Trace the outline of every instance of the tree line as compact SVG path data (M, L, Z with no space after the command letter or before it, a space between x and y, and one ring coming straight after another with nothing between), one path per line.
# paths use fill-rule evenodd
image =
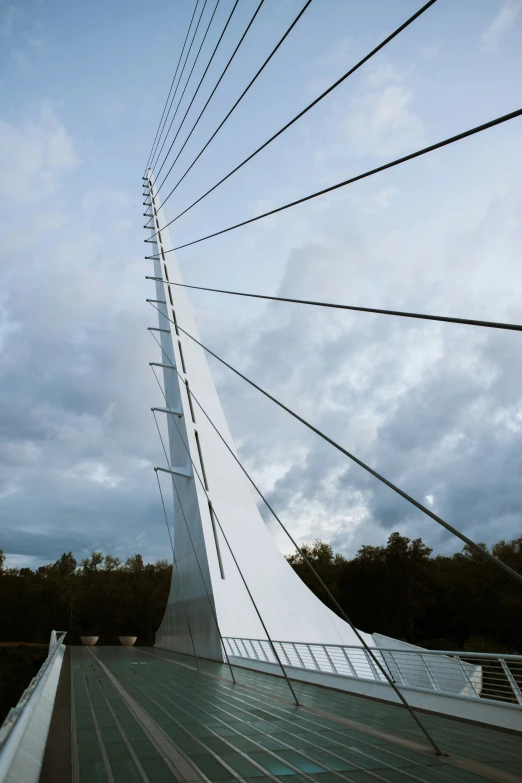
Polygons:
M431 649L508 653L522 653L522 627L518 619L522 616L522 588L466 545L462 551L449 556L437 555L419 539L412 540L395 532L389 536L386 546L362 546L352 560L332 551L327 543L320 541L302 548L305 554L356 627L370 633L376 632ZM491 546L491 553L522 575L522 536L509 541L502 540ZM298 554L286 558L313 592L327 604L327 595Z
M420 538L412 540L394 531L384 546L362 546L352 560L334 552L329 544L319 541L304 546L303 551L353 622L361 630L380 633L431 649L468 650L518 653L522 651L522 590L475 552L466 547L460 552L449 556L433 554ZM54 563L36 568L4 568L5 559L0 549L0 641L47 642L51 629L67 630L69 643L79 643L79 635L100 635L100 643L117 643L118 635L136 635L140 644L152 644L167 602L172 566L165 559L147 565L139 553L122 562L115 557L97 552L78 563L71 553L65 553ZM521 536L511 541L500 541L492 546L491 553L522 574L522 540ZM287 556L288 562L313 592L328 605L328 598L300 555Z
M98 635L102 643L118 643L118 635L137 635L142 644L153 644L155 632L161 621L168 596L171 577L171 566L165 559L147 565L140 554L135 554L123 562L117 557L97 552L78 563L71 552L65 553L54 563L45 565L33 570L29 568L2 568L3 554L0 549L0 641L48 642L51 629L68 631L68 643L79 643L80 635Z

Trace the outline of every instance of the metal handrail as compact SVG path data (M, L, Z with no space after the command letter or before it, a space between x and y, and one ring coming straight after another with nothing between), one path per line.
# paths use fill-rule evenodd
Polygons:
M41 693L45 686L49 675L53 668L58 653L64 645L62 644L67 632L52 631L48 656L37 673L23 693L15 707L10 710L0 728L0 783L5 779L16 755L25 731L37 704Z
M424 648L406 647L402 648L369 647L374 652L385 652L417 655L424 654L444 656L457 656L465 659L470 657L512 660L522 662L522 655L512 654L442 650L433 650ZM355 645L346 645L335 643L307 642L301 641L277 640L277 644L301 645L343 649L362 651L363 647ZM224 637L225 640L266 642L266 639L254 638L243 639L239 637Z
M402 688L475 701L487 701L506 707L522 710L522 655L515 654L444 651L410 647L405 645L396 647L372 647L372 652L387 669L398 686ZM354 645L328 644L321 643L284 641L273 641L284 655L289 667L353 679L385 683L384 679L376 668L370 666L364 648ZM230 638L225 637L223 641L228 645L230 654L237 656L237 650L242 651L238 657L263 662L272 662L266 640ZM264 658L254 645L254 641L258 644Z

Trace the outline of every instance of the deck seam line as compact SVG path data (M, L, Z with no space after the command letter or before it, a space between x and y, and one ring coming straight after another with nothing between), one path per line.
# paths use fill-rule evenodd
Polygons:
M100 682L98 679L98 687L110 713L114 720L117 727L130 754L132 759L138 770L142 779L143 783L151 783L151 782L132 746L132 744L125 733L123 726L121 725L113 708L103 690Z
M355 770L344 770L347 772L364 772L374 778L385 783L387 779L378 774L379 772L379 768L373 770L363 767L352 761L347 762L344 758L329 748L326 748L325 751L342 762L350 764L355 767ZM318 765L326 768L326 772L333 774L342 779L348 779L343 773L343 771L337 770L326 762L324 761L318 761L306 753L306 749L300 748L296 751L306 759ZM396 771L404 772L405 776L422 783L422 779L417 777L403 768L398 768L386 762L382 762L383 766ZM220 701L222 701L231 709L229 710L221 709L225 712L233 717L233 712L229 711L234 707L230 703L220 697L218 697ZM292 745L279 737L278 738L280 742L292 750L296 750ZM322 747L319 742L313 742L312 740L308 740L311 745L320 749ZM351 748L358 753L367 758L374 758L355 748ZM239 710L249 715L249 710L239 707ZM285 729L286 733L295 737L296 735L288 729ZM240 721L248 725L249 721L243 718L239 718ZM267 732L262 729L258 730L266 736L270 736ZM249 740L255 744L259 744L250 737ZM172 696L179 696L178 692L173 692ZM188 697L182 695L181 698L188 701ZM226 722L218 718L215 719L224 723ZM410 766L420 766L413 763ZM289 762L285 759L285 763L289 764ZM313 735L311 728L309 732ZM302 775L306 773L301 770ZM272 753L277 753L277 751L272 751ZM206 714L211 715L211 713Z
M452 754L448 754L443 758L438 757L439 763L443 763L464 768L471 772L476 773L495 781L498 783L522 783L522 778L505 771L490 766L479 762ZM405 740L405 743L409 743L413 746L410 749L432 758L433 754L431 749L413 741ZM307 711L329 720L334 717L329 713L312 708ZM360 725L354 722L354 726L350 726L350 720L342 719L346 721L346 727L356 730L360 729ZM372 756L358 748L354 747L353 750L372 759ZM437 774L447 777L440 769ZM383 733L382 739L388 739L387 734ZM394 769L393 765L385 764L391 768ZM406 760L406 757L397 757ZM419 766L416 762L413 766Z
M387 740L395 744L427 755L432 756L431 748L415 741L393 735L337 715L326 712L304 704L300 704L301 709L362 732L374 737ZM496 783L522 783L522 777L506 771L495 768L483 763L452 754L438 758L443 762L489 778ZM283 697L273 694L267 694L260 689L240 683L236 683L236 687L256 692L289 704L292 703ZM195 667L174 660L170 660L147 652L147 654L159 660L196 671ZM200 673L231 685L229 679L199 669Z
M80 783L79 770L78 739L76 717L75 698L74 677L73 656L71 649L70 664L71 696L71 732L72 779L72 783Z
M97 739L106 773L109 783L115 783L115 780L103 738L100 729L97 717L94 709L89 691L88 681L85 673L82 669L82 676L84 680L84 685L95 730Z
M150 697L152 701L188 734L203 747L221 764L229 771L235 779L246 783L245 778L222 759L219 754L211 749L204 743L203 739L196 736L155 700ZM265 778L275 781L280 779L255 760L250 758L244 751L232 745L232 751L241 756L254 766L264 773ZM207 726L208 730L226 745L231 745L226 736L219 735L209 726ZM296 768L295 771L308 779L313 780L302 771ZM165 697L170 702L174 704L173 700ZM189 714L187 711L181 708L184 713ZM270 754L270 750L263 749ZM138 690L142 690L138 685ZM153 687L154 691L158 689Z
M100 666L116 690L137 719L150 735L174 768L176 775L188 783L212 783L207 777L202 775L174 744L152 717L148 715L134 698L121 684L109 669L92 650L87 650Z
M432 749L428 746L415 741L389 734L388 733L340 716L323 711L302 703L298 706L302 709L317 715L357 730L380 739L385 739L395 744L403 746L409 749L414 750L432 755ZM234 687L238 687L246 691L250 691L284 703L293 706L293 702L286 698L277 694L268 693L260 688L242 683L237 682ZM158 656L140 649L140 652L150 655L158 660L193 670L197 672L196 668L183 663ZM199 670L200 673L215 679L218 679L231 686L233 686L229 679L222 676ZM508 783L522 783L522 781L511 781Z
M248 715L253 708L253 705L248 705L250 704L242 699L238 700L248 708L243 707L239 707L240 711L245 713ZM415 762L411 762L407 757L401 756L397 756L390 751L390 754L407 762L409 766L420 766ZM327 747L327 752L339 759L344 761L343 757L335 753L335 751ZM233 705L222 697L216 697L225 704L231 709L233 709ZM353 748L353 750L358 752L362 755L368 758L374 758L370 756L357 748ZM415 780L419 780L421 779L414 776L406 770L405 775ZM388 767L392 769L404 769L395 767L391 764L383 762L384 766ZM317 742L312 741L314 740L309 740L310 744L315 746L321 749L321 745ZM303 756L307 757L306 751L300 748L299 751ZM285 732L292 736L295 736L290 729L285 729ZM313 737L314 736L313 729L307 729ZM287 743L279 738L279 740L290 747L292 746ZM280 719L289 722L289 718L282 718ZM316 727L321 725L311 721ZM368 741L367 744L372 748L374 747ZM430 756L434 758L430 748ZM274 716L273 717L278 717L274 713L270 713ZM337 741L339 745L343 745L340 741ZM442 777L447 777L444 773L440 773L444 776ZM361 770L366 768L358 767ZM310 760L315 761L314 758ZM226 709L225 712L229 712ZM378 778L382 780L384 778ZM186 698L185 696L181 698ZM320 762L324 764L324 762ZM316 739L318 738L314 737Z
M311 781L315 780L304 771L299 768L294 764L285 759L283 763L294 769L294 772ZM255 745L259 746L261 750L273 756L280 761L277 756L277 751L267 748L250 736L247 738ZM255 765L256 761L252 759L249 755L240 749L236 748L236 752L245 757L250 763ZM330 767L328 771L333 774L342 779L348 779L340 772ZM213 715L203 708L200 710L210 717L214 717ZM226 722L218 717L215 717L215 720L227 726ZM173 704L175 704L174 699L165 696L166 699ZM245 736L240 731L230 727L234 731L241 736ZM385 779L377 775L377 779L386 783ZM240 718L239 721L248 725L248 721ZM233 713L226 710L222 710L225 712L233 717ZM269 734L261 729L259 731L266 736ZM307 758L317 764L320 763L309 757ZM181 695L181 699L188 701L187 697ZM305 753L301 750L297 751L306 757ZM172 692L172 696L179 696L179 694ZM186 710L181 707L182 711L188 714ZM327 766L325 763L323 766Z
M456 766L481 775L486 776L497 783L522 783L522 777L514 774L471 759L467 759L452 753L448 753L448 755L438 758L440 762ZM362 727L362 725L339 716L333 716L328 713L316 708L305 706L305 709L320 716L340 722L352 728L357 729L379 738L391 740L393 736L381 731L377 729ZM427 755L432 755L429 748L412 740L398 737L394 739L395 744L402 745L405 747Z

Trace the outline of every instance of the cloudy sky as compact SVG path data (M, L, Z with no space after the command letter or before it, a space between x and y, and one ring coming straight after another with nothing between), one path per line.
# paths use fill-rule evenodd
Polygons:
M141 178L193 7L193 0L118 0L81 4L55 0L0 1L0 542L12 565L40 565L71 549L78 558L97 548L124 557L139 550L148 559L168 557L169 549L152 466L163 462L149 407L162 402L147 362L158 360L157 349L146 329L154 315L144 301L151 293L143 247ZM191 296L204 342L310 421L470 536L490 542L521 535L522 410L520 334L337 312L193 292ZM518 119L473 138L265 220L177 253L187 283L467 317L521 322L522 180L522 120ZM440 0L421 18L245 168L175 224L175 244L187 242L521 107L522 0ZM423 538L439 552L461 548L449 535L220 366L211 365L240 455L301 542L323 537L348 556L364 543L383 544L392 530ZM266 71L164 208L170 218L186 207L415 11L420 0L314 0ZM303 0L266 0L251 31L170 176L182 174L301 7ZM241 0L189 117L195 119L258 2ZM195 86L234 2L221 0L193 77ZM201 25L210 18L215 0L209 0Z

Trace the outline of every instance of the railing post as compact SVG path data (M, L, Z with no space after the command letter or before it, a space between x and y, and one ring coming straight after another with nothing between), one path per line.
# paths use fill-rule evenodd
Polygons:
M465 679L471 692L470 695L473 694L479 699L480 695L476 690L476 689L471 679L468 674L462 661L458 655L453 657L458 661L459 664Z
M504 659L500 658L500 662L503 670L505 674L512 689L518 704L522 705L522 694L514 677L510 670L508 665Z
M368 663L373 674L375 680L379 682L381 681L381 677L379 675L371 656L365 648L360 648L364 651L365 657Z
M270 664L270 661L264 646L264 641L266 640L260 640L259 643L261 650L265 658L266 662L269 662Z
M320 666L313 652L312 648L310 644L306 644L311 657L314 663L316 670L321 671L322 671Z
M295 643L293 643L293 648L296 655L300 663L301 668L306 669L306 667L303 662L302 658L297 648Z
M329 653L326 645L323 645L324 650L330 664L332 668L332 671L337 674L337 669L335 664Z
M356 677L357 678L358 676L355 668L346 652L345 648L341 646L341 649L344 655L346 661L350 670L351 670L352 676Z
M288 666L292 666L292 663L288 654L286 650L285 644L283 642L277 643L277 642L274 644L279 644L282 652L285 658L288 665Z
M409 685L408 680L398 662L397 661L393 652L388 652L402 680L402 685ZM382 655L384 663L389 670L389 668L386 663L386 659L384 655ZM390 676L394 677L390 671Z
M441 690L427 660L425 658L424 654L420 653L420 657L425 664L428 677L432 685L434 690L439 691Z

